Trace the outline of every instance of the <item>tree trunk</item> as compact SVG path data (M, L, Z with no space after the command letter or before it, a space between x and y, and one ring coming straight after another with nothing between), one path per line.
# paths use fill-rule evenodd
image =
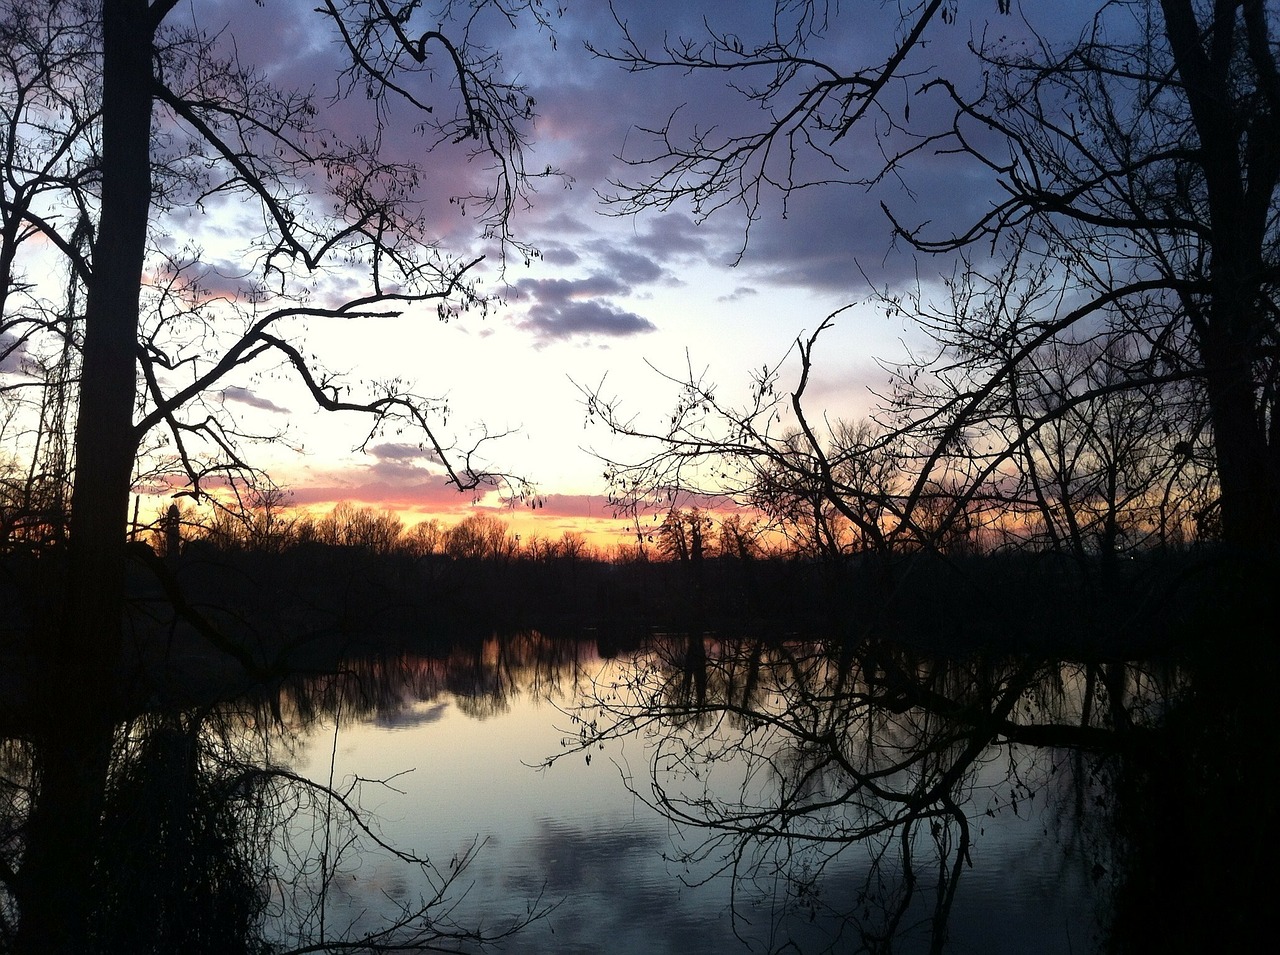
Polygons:
M1254 377L1254 365L1261 356L1270 321L1263 301L1264 253L1280 164L1273 146L1280 131L1275 95L1280 83L1270 51L1269 18L1259 4L1218 4L1200 20L1192 0L1161 0L1165 30L1197 136L1197 161L1203 171L1212 244L1210 268L1211 302L1202 318L1200 346L1218 460L1223 538L1230 547L1255 556L1274 549L1280 538L1280 463L1269 439L1264 401ZM1257 94L1264 102L1242 101L1233 88L1243 59L1258 73Z
M50 637L42 690L48 728L37 738L37 788L29 820L19 894L20 922L16 947L18 952L81 953L91 950L91 917L95 907L94 874L103 796L112 743L115 702L121 696L116 665L121 653L128 499L137 444L133 425L138 312L151 195L150 138L152 107L152 26L146 0L103 0L101 213L93 249L93 272L88 287L70 530L70 553L63 614Z
M139 301L151 194L150 139L152 104L152 32L145 0L104 0L102 206L87 297L79 414L76 429L76 466L71 515L71 558L68 611L62 638L64 659L89 668L115 660L119 652L125 547L131 477L137 445L133 426Z
M1275 547L1280 538L1280 487L1273 462L1274 453L1260 424L1254 384L1246 358L1217 357L1218 348L1205 348L1207 386L1216 447L1221 501L1221 524L1223 541L1231 548L1244 554L1259 554Z

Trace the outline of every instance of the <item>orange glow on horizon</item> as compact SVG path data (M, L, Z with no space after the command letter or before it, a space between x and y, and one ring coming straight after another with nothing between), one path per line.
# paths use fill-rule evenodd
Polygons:
M293 520L308 517L318 522L340 505L399 519L406 535L418 524L435 520L446 531L472 515L485 515L502 522L519 547L526 548L536 539L553 545L567 534L580 535L598 556L606 559L635 547L639 538L651 555L655 555L664 514L644 514L638 522L632 517L615 515L603 496L548 497L551 507L466 502L462 497L456 507L433 507L431 502L399 501L365 501L356 496L299 505L290 503L287 491L275 509L286 525ZM213 511L206 505L193 504L190 498L173 498L170 494L137 493L135 534L144 535L157 529L170 504L176 502L184 512L193 508L192 523L203 523ZM722 507L700 509L718 524L731 514L754 516L744 509ZM218 496L223 503L230 503L225 492ZM572 513L576 510L588 510L588 514Z

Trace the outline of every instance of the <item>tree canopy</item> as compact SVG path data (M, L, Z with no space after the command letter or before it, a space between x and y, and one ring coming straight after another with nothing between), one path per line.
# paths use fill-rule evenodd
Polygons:
M975 5L927 2L901 5L896 45L869 58L861 44L833 48L827 38L841 17L866 16L820 4L778 5L772 32L760 42L708 25L703 36L672 38L656 50L624 29L619 48L600 52L632 71L667 69L719 75L757 111L735 126L689 130L674 113L630 159L635 176L611 197L622 212L688 205L701 216L738 206L750 229L771 207L809 189L911 187L917 170L976 183L991 201L966 220L965 205L919 212L890 194L881 203L898 248L920 256L921 285L873 288L869 299L921 326L934 348L895 364L876 413L877 439L849 444L804 400L819 335L799 340L800 380L787 388L777 367L758 372L746 407L721 403L712 382L676 376L682 394L668 428L644 429L608 395L588 393L588 407L617 429L656 439L663 451L613 468L621 500L666 499L674 486L797 500L812 492L884 539L931 543L983 509L1003 529L1020 522L1023 538L1083 552L1113 554L1120 540L1222 539L1238 549L1273 549L1280 536L1280 429L1277 425L1277 280L1280 90L1274 10L1259 0L1205 4L1138 1L1100 5L1078 36L1040 35L1024 23L1015 30L973 28L965 80L930 61L924 45ZM898 478L872 486L841 477L855 457L896 463ZM926 278L935 261L942 281Z

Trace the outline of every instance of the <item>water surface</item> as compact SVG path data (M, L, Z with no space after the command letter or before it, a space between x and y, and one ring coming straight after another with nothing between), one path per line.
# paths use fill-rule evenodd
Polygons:
M1084 806L1081 757L1065 751L992 745L982 752L958 789L971 840L959 865L943 932L937 931L937 876L956 872L957 860L926 839L914 848L906 876L896 832L816 853L801 839L755 843L735 838L706 844L716 831L678 823L650 804L665 793L730 805L746 791L767 799L772 784L734 751L745 729L726 720L712 730L658 714L642 726L583 748L582 726L573 716L593 718L614 687L631 688L651 660L643 654L602 661L586 643L550 666L534 647L492 642L476 655L469 682L443 662L409 657L377 664L357 678L381 684L376 704L341 707L307 729L295 764L303 774L344 787L357 778L362 801L391 845L429 856L440 870L452 874L454 860L471 860L450 889L450 917L463 925L498 927L548 906L551 910L496 948L508 952L725 953L752 951L857 951L891 925L883 950L926 953L945 935L946 951L1076 953L1096 950L1099 936L1098 855ZM369 851L347 859L331 905L329 923L364 927L427 890L420 880L386 855ZM663 768L673 736L696 734L702 755L715 739L724 758ZM913 902L895 914L905 877L916 882Z

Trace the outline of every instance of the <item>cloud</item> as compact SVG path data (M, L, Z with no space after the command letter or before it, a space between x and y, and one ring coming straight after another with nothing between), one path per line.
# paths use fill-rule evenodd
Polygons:
M381 461L401 461L437 460L437 456L434 451L416 443L386 443L370 447L367 453Z
M624 337L655 331L657 326L639 314L615 306L603 299L628 293L631 287L614 276L599 272L581 279L525 279L515 284L516 296L531 300L525 311L525 316L516 323L519 328L532 332L540 342L593 336Z
M7 332L1 332L0 337L0 374L10 374L22 372L26 351L25 344L16 337Z
M736 230L721 223L699 223L689 216L680 213L670 212L649 220L648 228L633 237L633 244L657 256L660 261L668 261L681 256L695 256L715 261L720 260L733 248L732 244L736 237Z
M933 22L922 45L911 53L902 75L915 78L882 92L883 115L873 110L854 134L831 143L817 130L811 148L773 151L750 224L745 206L724 193L725 206L697 223L690 202L674 201L607 230L621 243L588 252L625 282L657 281L657 269L685 257L722 265L735 263L747 244L741 265L755 283L858 295L867 286L914 281L916 256L893 239L892 229L880 206L882 200L909 225L931 220L935 234L947 235L982 213L994 194L990 172L960 167L955 156L922 149L895 176L881 177L889 157L920 142L895 130L888 120L904 125L908 105L913 133L948 127L952 110L939 90L922 95L923 76L944 75L966 88L982 82L982 69L968 45L990 26L1011 37L1026 29L1019 18L993 16L994 11L977 8L958 23ZM692 142L725 143L760 132L770 121L769 107L785 107L812 78L801 70L789 91L771 105L742 94L773 76L765 69L730 86L736 74L672 69L632 72L602 59L575 63L572 82L546 61L528 70L538 88L538 143L552 148L581 186L571 194L539 194L537 215L551 223L582 208L581 188L624 199L610 210L625 209L626 184L638 185L664 168L663 154ZM774 18L743 11L710 13L703 4L626 4L626 25L640 46L654 53L686 36L696 45L707 40L709 31L731 30L749 46L775 40ZM902 21L890 9L877 16L835 15L810 40L809 54L839 68L880 62L901 38ZM576 10L564 20L565 40L589 39L597 49L619 49L626 45L612 16ZM759 170L745 170L748 202ZM647 273L635 267L646 264L626 256L648 254ZM784 183L802 186L791 190L783 207ZM566 41L561 48L566 57L575 45ZM946 271L941 261L929 269Z
M570 302L554 305L536 305L529 310L525 319L518 326L533 332L541 342L597 335L624 337L655 331L657 327L649 320L633 312L624 311L598 301Z
M230 401L274 413L288 413L288 409L280 406L271 401L256 394L249 389L238 386L229 386L221 390L223 401Z
M410 482L420 482L425 473L439 473L440 456L430 447L413 443L385 443L368 448L366 454L374 460L363 470L366 475L371 475L384 482L395 484Z
M404 480L405 474L397 474L395 480L378 479L370 480L371 468L363 467L327 475L329 481L303 484L292 489L291 503L301 506L329 505L341 501L395 510L418 510L428 513L445 512L465 509L471 504L471 498L449 483L444 475L425 474L420 468L416 472L417 481Z
M615 516L604 495L566 494L550 494L540 498L536 510L541 517L587 518L592 519L611 518Z
M624 294L629 291L629 287L614 277L599 272L583 279L528 279L519 281L515 287L517 295L528 296L543 304L563 304L575 300L592 299L610 295Z
M549 265L564 266L571 266L576 265L581 261L581 257L577 251L565 245L551 243L547 243L540 246L539 253L540 260Z
M622 249L611 245L601 250L601 258L610 269L624 277L629 283L636 284L653 283L669 275L653 258L631 250Z
M212 300L251 301L258 299L264 294L264 287L254 274L243 267L227 261L207 261L202 258L195 258L189 249L182 254L172 255L160 271L158 284L169 284L180 289L188 296L200 302L207 302Z

